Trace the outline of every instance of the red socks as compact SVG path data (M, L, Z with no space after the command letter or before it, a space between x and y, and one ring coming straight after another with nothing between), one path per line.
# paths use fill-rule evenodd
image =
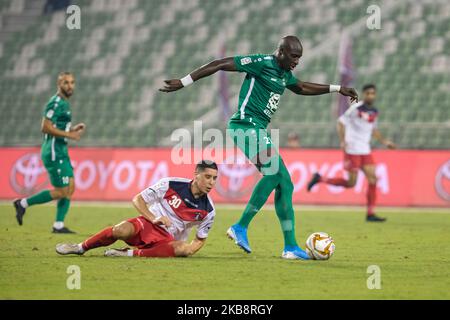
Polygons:
M367 194L367 214L369 215L373 215L374 213L374 208L376 200L376 184L370 184L368 185Z
M322 177L321 179L321 183L322 182L333 185L338 186L348 187L347 186L347 180L343 178L326 178Z
M146 257L175 257L175 251L173 245L169 242L164 242L156 245L151 248L145 249L141 249L133 250L133 256Z
M109 246L117 240L113 237L112 229L114 229L112 227L108 227L89 238L82 243L82 246L85 251L99 247L105 246Z

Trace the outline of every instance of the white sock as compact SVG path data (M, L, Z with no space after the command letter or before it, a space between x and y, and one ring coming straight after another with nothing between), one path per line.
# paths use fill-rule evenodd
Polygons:
M64 222L60 221L56 221L55 223L54 221L53 227L56 229L62 229L64 226Z
M133 257L133 250L127 250L127 256L132 257Z
M80 252L83 253L86 251L83 249L82 243L79 243L78 246Z
M20 201L20 205L24 208L27 208L29 206L26 198L22 198Z

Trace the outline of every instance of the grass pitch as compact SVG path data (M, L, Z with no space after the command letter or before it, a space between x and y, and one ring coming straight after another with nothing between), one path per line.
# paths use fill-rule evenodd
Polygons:
M115 207L73 206L67 220L67 225L77 231L78 235L56 235L49 233L54 215L54 208L50 206L37 206L29 209L25 217L24 226L20 227L16 224L12 205L0 205L0 299L432 299L450 299L450 209L446 212L396 210L382 213L389 218L386 224L369 224L364 221L364 213L352 210L341 212L330 209L309 211L305 209L297 210L297 234L301 246L309 234L315 231L326 231L334 237L336 245L335 255L328 261L287 261L280 258L282 247L282 236L274 210L262 210L254 220L249 231L249 239L254 253L246 255L224 236L226 229L240 216L240 210L218 208L215 224L205 247L195 256L188 258L154 259L138 258L103 258L103 249L92 250L83 256L58 256L54 250L56 242L78 242L107 226L136 215L134 209ZM78 265L81 271L81 290L70 290L66 288L67 268L71 265ZM376 264L381 270L381 289L368 290L367 285L367 267ZM121 247L123 243L118 241L115 247Z

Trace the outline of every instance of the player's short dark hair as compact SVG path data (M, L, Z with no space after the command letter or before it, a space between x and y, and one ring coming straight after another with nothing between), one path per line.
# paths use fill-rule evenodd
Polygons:
M362 88L362 90L363 92L370 89L376 90L376 85L372 83L368 83L370 84L365 84Z
M197 163L195 170L197 172L201 172L208 168L211 169L218 170L218 167L216 163L210 160L202 160L201 162Z
M59 73L58 76L59 77L61 77L67 75L73 75L73 73L69 71L63 71Z
M69 75L74 76L74 74L72 72L68 71L63 71L59 73L57 79L57 83L59 83L59 81L63 76L67 76Z

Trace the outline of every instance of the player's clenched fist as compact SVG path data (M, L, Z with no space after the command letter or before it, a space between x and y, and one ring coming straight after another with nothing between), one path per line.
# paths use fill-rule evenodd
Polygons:
M158 218L157 218L152 221L150 221L154 224L159 225L163 225L167 227L169 227L173 224L172 223L168 217L162 216Z
M78 123L80 124L75 125L72 130L75 131L84 131L86 127L87 126L83 123Z
M164 86L164 87L159 89L159 91L164 92L169 92L176 91L184 87L180 79L172 79L170 80L164 80L165 85Z

